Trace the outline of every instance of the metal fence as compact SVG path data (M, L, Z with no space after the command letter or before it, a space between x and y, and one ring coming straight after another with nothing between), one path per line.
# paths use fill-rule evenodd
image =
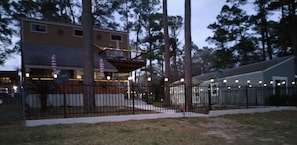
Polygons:
M10 94L6 93L0 95L0 122L21 120L42 119L65 118L99 116L118 115L140 114L161 113L172 113L186 111L190 113L208 113L209 110L216 109L250 108L256 106L260 106L271 105L275 106L286 105L297 105L296 87L286 87L278 89L271 87L228 87L213 88L206 86L192 86L191 107L186 108L187 104L185 93L186 90L184 85L170 86L170 103L165 105L164 98L164 87L156 86L146 86L122 82L105 82L97 83L92 86L85 86L81 83L57 85L52 83L43 81L41 84L37 82L23 86L23 92ZM91 91L91 97L84 97L87 90ZM85 108L92 108L91 111ZM92 100L85 100L88 98Z
M12 124L17 121L23 121L24 117L23 115L24 113L22 97L20 94L21 93L0 93L0 125L5 125Z

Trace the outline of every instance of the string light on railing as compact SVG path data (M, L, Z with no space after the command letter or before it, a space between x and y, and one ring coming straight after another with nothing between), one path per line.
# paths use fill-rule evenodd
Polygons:
M285 85L286 83L286 81L284 81L283 80L282 85Z
M225 80L224 78L223 83L226 84L227 82L226 78Z
M247 80L247 84L250 84L252 82L249 80Z
M181 78L180 81L183 82L184 82L184 78Z

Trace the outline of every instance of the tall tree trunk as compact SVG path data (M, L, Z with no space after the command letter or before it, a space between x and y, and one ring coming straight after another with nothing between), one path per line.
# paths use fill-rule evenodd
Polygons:
M192 106L192 65L191 46L191 0L185 0L185 76L186 98L186 110L189 111L191 110Z
M164 82L164 88L165 98L164 103L165 105L169 105L170 103L169 84L170 66L170 62L169 45L169 40L168 27L168 23L167 6L167 0L163 0L163 20L164 38L164 43L165 41L164 49L165 73L164 78L167 78L168 80Z
M297 27L296 29L297 24L296 9L296 4L295 0L291 0L291 4L290 8L291 6L290 17L290 27L292 46L293 54L295 58L294 57L295 71L295 81L297 81L297 76L296 78L297 72L297 33L296 35L297 31Z
M83 10L82 18L83 22L83 35L84 49L83 53L84 69L84 75L83 79L84 89L84 110L87 112L94 112L95 110L95 101L93 88L94 86L94 73L93 54L93 50L92 46L93 40L92 33L93 35L93 19L91 9L91 1L89 0L82 0Z

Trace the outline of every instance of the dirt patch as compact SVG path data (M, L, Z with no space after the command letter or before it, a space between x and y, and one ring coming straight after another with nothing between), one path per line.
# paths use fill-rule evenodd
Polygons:
M245 125L244 125L232 120L224 118L212 118L207 121L203 122L199 124L201 127L205 128L206 132L202 134L209 136L217 137L218 138L222 138L228 141L226 142L228 143L232 143L237 139L244 139L248 138L248 135L252 133L250 132L241 132L240 130L249 126Z

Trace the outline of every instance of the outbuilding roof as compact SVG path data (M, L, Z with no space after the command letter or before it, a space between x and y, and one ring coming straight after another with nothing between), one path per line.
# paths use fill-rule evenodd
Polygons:
M84 65L83 58L83 49L81 48L75 48L56 46L44 45L30 44L26 43L22 43L22 50L23 62L26 68L51 68L52 66L51 61L52 55L55 55L56 60L57 68L64 69L83 69ZM94 67L95 71L100 69L100 64L99 62L101 58L104 60L104 71L107 72L117 72L117 69L111 64L106 60L103 58L98 54L94 52L93 54L94 60Z
M218 71L200 75L193 77L193 82L195 82L200 81L198 82L209 80L212 78L222 78L226 77L239 75L249 73L268 70L273 67L285 61L286 60L292 59L295 57L293 56L287 56L285 57L277 58L272 60L259 62L257 63L250 64L232 68Z

